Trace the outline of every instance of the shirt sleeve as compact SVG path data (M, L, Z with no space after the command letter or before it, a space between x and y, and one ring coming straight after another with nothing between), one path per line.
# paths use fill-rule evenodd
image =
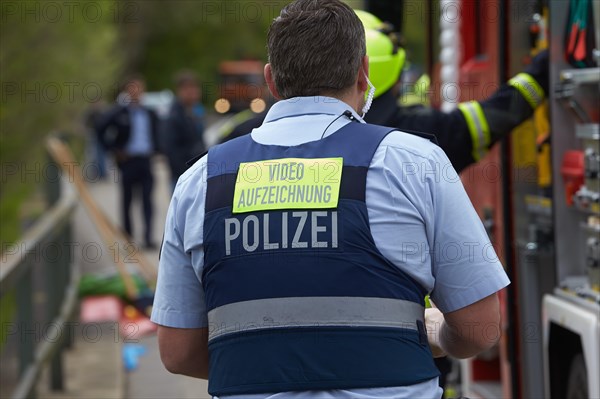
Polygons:
M191 251L187 251L184 244L183 233L185 229L185 220L186 216L184 207L179 198L184 189L179 183L175 191L168 211L158 271L158 278L151 319L155 323L165 326L177 328L202 328L208 326L206 305L204 291L200 280L193 265ZM203 257L202 249L195 249L199 259Z
M463 187L462 182L444 152L436 146L429 157L429 170L434 172L423 175L423 180L425 184L426 200L431 209L425 216L430 246L429 250L432 257L432 270L435 282L430 296L443 313L451 312L472 304L506 287L510 282L494 249L483 225Z

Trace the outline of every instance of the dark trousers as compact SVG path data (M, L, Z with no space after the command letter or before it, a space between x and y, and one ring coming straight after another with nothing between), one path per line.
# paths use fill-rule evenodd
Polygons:
M436 365L440 372L439 383L440 387L445 388L446 386L448 374L452 371L452 361L447 357L434 358L434 360Z
M141 191L143 206L143 213L145 226L144 235L145 244L151 243L152 239L151 235L152 229L152 218L153 214L152 199L153 177L151 170L150 157L131 157L120 163L122 192L122 213L123 227L128 235L133 238L133 228L130 214L130 210L134 195L138 195Z

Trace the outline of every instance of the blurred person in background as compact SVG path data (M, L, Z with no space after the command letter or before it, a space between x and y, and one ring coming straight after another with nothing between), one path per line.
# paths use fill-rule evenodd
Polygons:
M88 155L90 159L90 164L95 165L96 169L96 174L91 176L86 175L85 178L91 181L102 180L106 178L107 174L107 169L106 150L103 144L99 139L95 129L105 112L107 105L102 99L91 103L90 104L84 115L84 124L86 128L88 143Z
M164 152L168 158L173 189L179 177L187 168L186 163L196 155L205 151L205 147L203 139L204 127L204 109L200 103L201 93L197 77L192 71L181 71L175 76L176 98L172 105L167 118L164 122L161 133Z
M152 223L153 215L152 192L154 181L151 166L151 157L159 150L158 137L158 120L156 114L151 110L141 105L140 101L145 91L145 80L139 76L135 76L128 79L124 87L125 94L120 101L101 117L96 126L96 131L100 142L114 155L115 161L120 171L120 180L122 188L122 196L121 207L122 225L126 233L133 239L133 227L130 214L130 210L134 195L141 194L143 207L144 227L144 248L153 249L157 247L152 238Z

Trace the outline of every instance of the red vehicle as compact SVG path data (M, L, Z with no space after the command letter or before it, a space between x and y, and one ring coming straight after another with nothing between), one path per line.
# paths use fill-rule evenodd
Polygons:
M501 295L503 321L501 341L496 348L478 357L461 362L460 383L456 384L456 372L452 375L454 392L448 391L449 397L462 395L473 398L563 398L580 399L600 397L600 185L599 161L600 81L600 25L600 2L588 0L551 1L547 0L440 0L416 1L379 0L364 2L367 10L401 27L409 59L431 77L432 104L445 110L450 109L459 101L483 99L510 77L521 71L533 54L543 48L550 49L550 93L546 93L547 106L541 106L532 119L522 124L477 164L463 171L463 182L513 283ZM448 84L458 86L458 101L446 101L449 93L439 93Z
M220 63L219 68L220 81L219 98L215 103L215 110L219 113L238 112L248 108L257 113L262 112L266 107L266 101L268 94L268 89L265 83L263 74L264 64L262 61L250 60L241 60L237 61L224 61Z

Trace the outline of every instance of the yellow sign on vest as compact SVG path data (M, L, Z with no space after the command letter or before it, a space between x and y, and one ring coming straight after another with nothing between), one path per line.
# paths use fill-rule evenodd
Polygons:
M316 158L312 159L296 158L287 158L244 163L240 163L235 187L233 203L233 213L241 213L268 210L287 209L312 209L335 208L338 203L343 164L343 158Z

